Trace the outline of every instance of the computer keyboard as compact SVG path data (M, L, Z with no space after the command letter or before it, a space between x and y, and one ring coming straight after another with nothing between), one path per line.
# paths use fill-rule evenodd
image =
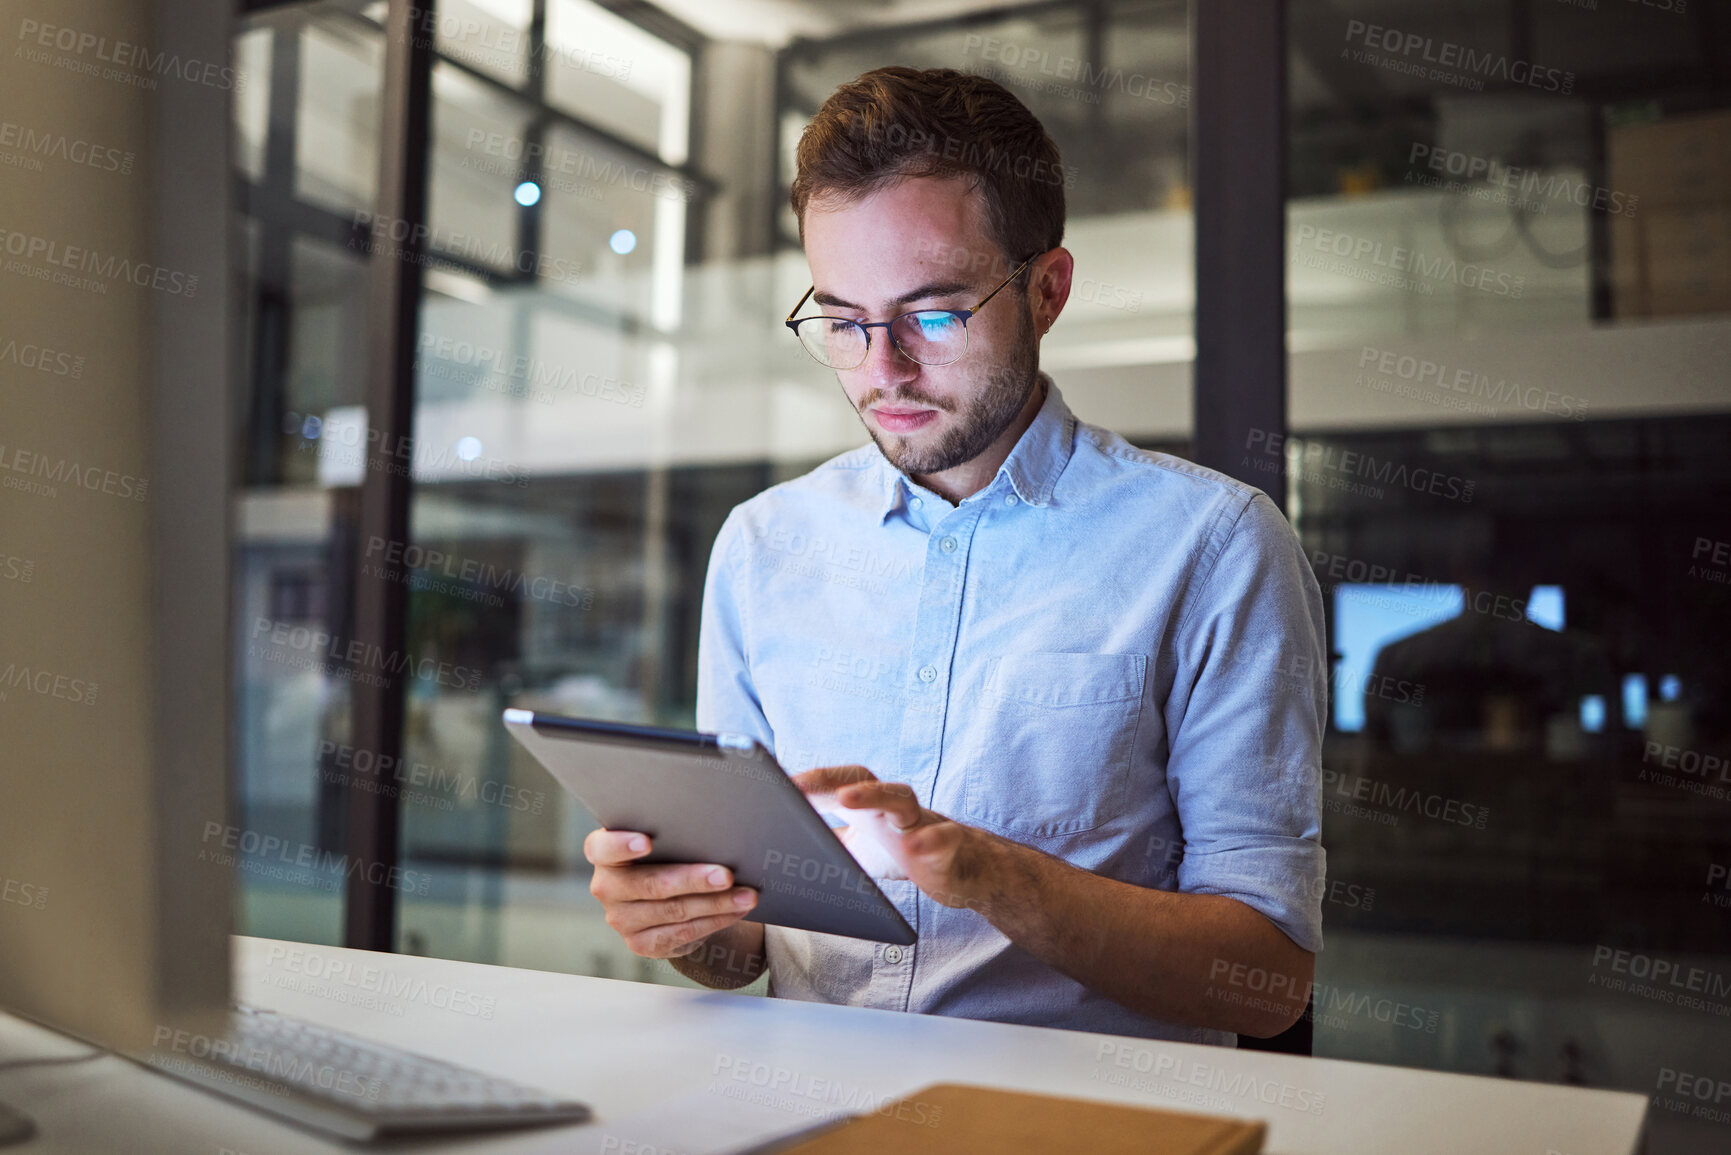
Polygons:
M153 1051L147 1061L155 1069L305 1125L351 1140L419 1132L494 1129L588 1120L589 1107L511 1081L264 1010L242 1007L233 1012L228 1036L218 1040L171 1041Z

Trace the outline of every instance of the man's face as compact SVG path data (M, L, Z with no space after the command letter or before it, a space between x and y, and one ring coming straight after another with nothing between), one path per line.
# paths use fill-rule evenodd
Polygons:
M923 309L971 309L1014 268L985 231L982 198L961 178L912 178L851 202L815 200L805 210L805 248L815 284L814 300L823 314L861 321L888 321L902 313ZM856 369L837 371L840 383L874 441L890 462L909 476L940 473L978 457L1012 424L1034 385L1038 365L1037 338L1025 273L968 321L968 349L959 360L944 366L924 366L900 354L884 329L871 329L868 359Z

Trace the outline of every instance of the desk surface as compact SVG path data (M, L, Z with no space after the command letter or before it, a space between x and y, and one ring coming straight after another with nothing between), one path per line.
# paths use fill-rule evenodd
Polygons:
M1647 1105L1640 1095L972 1021L785 1001L240 937L235 942L237 999L529 1083L591 1103L596 1121L584 1126L391 1146L391 1151L610 1152L620 1155L691 1155L723 1151L755 1136L792 1129L840 1109L865 1110L933 1082L961 1082L1265 1119L1270 1153L1425 1153L1631 1155ZM0 1100L31 1113L42 1132L28 1152L205 1152L209 1155L274 1155L315 1151L352 1151L114 1057L70 1065L0 1071ZM0 1061L77 1053L83 1047L13 1017L0 1015Z

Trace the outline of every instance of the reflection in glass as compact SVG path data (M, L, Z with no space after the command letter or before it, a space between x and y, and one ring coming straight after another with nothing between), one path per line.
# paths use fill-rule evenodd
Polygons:
M372 208L380 77L378 34L341 9L315 4L243 26L236 49L250 82L236 100L237 166L245 215L245 455L234 519L236 771L234 818L256 850L237 863L237 931L312 942L337 943L342 939L343 800L353 759L349 743L351 669L335 659L326 641L352 634L352 558L348 556L355 490L320 478L328 423L360 403L366 359L367 267L365 254L348 246L351 213Z
M417 466L413 538L398 551L417 638L482 673L476 688L423 687L409 700L408 757L437 788L405 794L404 862L434 878L430 892L402 897L401 947L441 955L683 983L683 979L628 954L589 898L581 842L594 821L504 738L496 717L507 706L688 726L692 722L699 599L713 537L732 505L865 439L832 374L800 351L780 322L811 276L796 248L686 263L704 206L687 180L627 146L672 160L685 157L688 56L588 4L548 4L548 101L603 131L550 120L540 141L537 202L525 213L516 196L528 168L497 167L488 186L448 163L435 167L433 198L463 196L439 183L468 179L475 204L518 213L518 246L538 260L535 278L429 277L418 349L417 437L435 447L477 442L499 479ZM1182 398L1189 354L1188 196L1184 191L1186 33L1181 9L1123 5L1130 40L1089 73L1087 93L1061 92L1035 71L1013 76L1053 127L1075 172L1070 242L1087 273L1047 350L1066 387L1096 419L1138 433L1187 431L1187 400L1170 410L1142 383L1151 363L1171 371L1162 388ZM909 59L964 68L988 65L974 26L904 32L868 49L845 44L801 56L792 75L819 100L836 81L878 64ZM1088 44L1075 13L1051 13L1045 22L1005 19L1000 30L1028 45L1059 29L1081 55ZM1123 202L1107 166L1128 161L1161 176L1148 201ZM755 198L765 219L780 209L769 147ZM476 125L441 133L441 149L465 157ZM796 123L797 102L770 123Z
M234 157L236 166L246 179L256 182L263 178L269 119L270 74L273 30L266 26L245 31L234 38L234 67L248 79L234 97Z
M590 0L548 0L545 60L548 101L588 120L672 164L682 164L687 157L691 90L691 63L689 55Z
M317 205L340 212L372 212L376 193L379 120L383 62L382 34L360 22L334 18L304 25L301 33L294 185L295 195Z
M509 277L521 275L518 247L519 213L514 193L523 171L529 113L522 105L441 61L435 67L432 166L429 191L429 212L434 247L458 261Z
M530 26L534 10L534 0L441 0L433 12L420 18L423 32L428 19L436 22L436 50L448 60L488 73L509 84L520 85L527 79L531 49Z
M1317 1054L1654 1093L1656 1071L1708 1065L1727 1049L1725 1019L1605 989L1605 950L1630 951L1719 974L1731 956L1721 912L1703 904L1707 865L1723 857L1728 795L1663 763L1731 743L1731 693L1722 656L1727 589L1690 566L1698 542L1718 540L1731 480L1723 349L1731 324L1721 233L1731 214L1730 184L1706 174L1731 138L1731 117L1695 93L1711 55L1675 13L1651 5L1491 5L1475 16L1457 8L1294 2L1289 15L1290 190L1287 238L1289 376L1288 507L1329 603L1336 695L1325 749L1324 834L1331 878L1375 889L1375 904L1324 904L1329 948L1317 957L1318 998L1349 992L1438 1009L1436 1033L1377 1026L1318 1003ZM1706 1152L1723 1143L1723 1127L1666 1109L1658 1095L1650 1119L1653 1150ZM1399 49L1409 41L1472 52L1474 74ZM1402 30L1399 42L1363 42L1371 25Z

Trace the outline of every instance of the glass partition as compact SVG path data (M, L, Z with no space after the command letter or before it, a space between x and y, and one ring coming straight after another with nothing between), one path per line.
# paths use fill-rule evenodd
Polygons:
M382 5L311 7L258 19L242 49L292 71L238 112L249 215L265 247L283 246L282 284L259 277L253 413L247 613L268 621L338 630L350 612L343 572L382 573L409 586L409 648L465 674L409 684L402 765L389 768L347 740L348 699L335 672L248 657L243 726L248 806L302 839L338 839L344 786L362 776L403 805L402 866L426 884L400 896L399 948L451 957L683 983L670 969L635 959L599 919L580 845L594 821L508 740L497 719L507 705L691 726L700 595L713 537L732 505L866 439L832 374L808 359L779 322L810 278L785 221L786 149L830 88L887 62L953 67L991 74L1020 94L1050 126L1064 154L1078 286L1044 356L1078 413L1152 445L1188 439L1191 282L1187 176L1187 36L1182 5L1144 2L1080 5L908 25L838 18L822 4L790 5L786 27L754 26L745 5L719 4L703 17L759 36L719 43L659 13L634 21L589 0L470 0L416 31L434 38L429 250L417 341L412 530L402 543L354 538L368 245L356 223L372 210L377 164ZM330 941L338 932L334 895L321 895L315 919L302 889L248 888L247 928ZM801 21L830 24L836 35L793 40Z
M1290 193L1287 242L1291 436L1245 447L1287 465L1290 510L1330 606L1335 695L1324 761L1327 949L1317 958L1316 1054L1647 1093L1653 1151L1719 1150L1727 1126L1667 1085L1665 1072L1717 1069L1731 1041L1731 951L1722 881L1731 798L1711 768L1731 738L1723 647L1731 604L1714 550L1729 532L1731 409L1724 358L1731 326L1726 227L1731 218L1731 116L1723 90L1704 83L1714 57L1681 5L1484 3L1444 7L1290 4ZM1381 1017L1379 1005L1424 1012Z
M531 184L517 234L536 276L429 277L422 307L416 440L431 447L462 447L499 467L488 480L433 467L417 473L413 533L398 562L413 591L412 623L483 671L479 688L431 692L411 700L407 756L434 780L464 781L460 767L482 767L474 787L408 797L404 857L436 880L430 894L403 896L402 946L436 954L679 983L671 969L634 958L599 918L580 844L595 822L506 738L496 719L506 705L688 727L693 721L699 599L713 537L733 504L866 438L831 374L801 352L779 321L810 280L801 253L784 236L772 250L690 259L709 204L755 182L756 212L779 219L788 173L776 157L833 85L886 62L997 70L1048 120L1074 172L1070 236L1083 276L1046 357L1079 412L1148 440L1187 437L1190 282L1185 150L1185 32L1181 6L1107 5L1126 35L1108 41L1082 8L958 24L878 29L841 42L797 42L779 54L782 102L754 110L785 138L726 180L676 167L697 149L684 133L689 62L639 28L619 37L620 20L585 3L548 4L548 60L559 60L568 29L593 28L589 49L630 60L629 79L588 68L547 76L547 102L574 119L538 121L525 102L521 137L440 130L432 195L451 198L476 153L503 164L477 193L503 203L514 182ZM1061 29L1074 58L1093 60L1085 85L1055 86L999 44L1049 45ZM1131 162L1146 188L1127 198L1113 166ZM455 90L436 93L435 123L453 123ZM709 130L749 141L753 126L717 120Z
M234 517L236 756L239 771L234 807L238 847L237 930L333 945L342 939L345 769L353 671L330 643L353 632L351 526L356 513L356 448L328 435L361 405L365 369L367 262L348 242L353 213L370 211L376 180L382 56L380 34L338 6L317 5L251 19L238 35L236 50L250 81L236 100L236 155L244 215L245 365L243 485Z

